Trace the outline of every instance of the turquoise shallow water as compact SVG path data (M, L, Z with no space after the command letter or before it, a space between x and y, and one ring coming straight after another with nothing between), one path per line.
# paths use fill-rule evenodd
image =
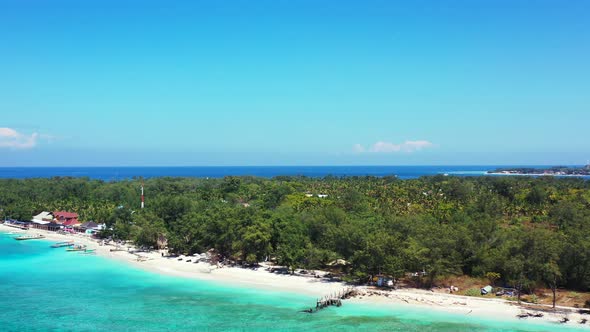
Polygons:
M8 235L0 233L0 331L303 331L307 330L370 331L549 331L566 330L557 325L534 325L529 322L483 320L475 317L453 315L405 307L391 308L370 307L345 303L343 307L328 309L313 315L296 312L311 305L315 299L308 296L240 288L222 284L164 276L139 270L105 258L66 252L62 249L50 249L48 241L15 241Z

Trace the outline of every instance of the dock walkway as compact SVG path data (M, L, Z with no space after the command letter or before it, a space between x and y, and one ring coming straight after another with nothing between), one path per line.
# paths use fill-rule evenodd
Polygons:
M354 287L349 287L337 293L330 294L321 298L317 298L315 310L311 308L307 310L303 311L309 313L317 312L328 307L333 306L339 307L342 306L342 300L350 298L355 292Z

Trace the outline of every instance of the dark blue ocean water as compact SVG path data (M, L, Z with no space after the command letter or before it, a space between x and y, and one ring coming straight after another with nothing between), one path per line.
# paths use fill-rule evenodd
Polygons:
M514 165L496 166L489 166L481 165L479 166L234 166L230 167L222 166L200 167L0 167L0 178L45 178L57 176L86 177L108 181L130 179L134 177L152 178L165 176L176 177L201 177L218 178L226 176L255 176L268 178L278 176L295 176L322 177L330 175L337 176L388 176L395 175L402 179L410 179L428 175L445 174L467 176L477 176L484 175L486 171L498 168L519 167ZM541 166L527 166L531 167L543 167Z

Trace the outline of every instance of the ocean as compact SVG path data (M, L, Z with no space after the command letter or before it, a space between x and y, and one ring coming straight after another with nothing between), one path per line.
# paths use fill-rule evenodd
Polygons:
M329 308L312 315L297 312L314 304L315 298L292 293L264 291L237 287L227 284L166 276L144 271L104 257L83 255L49 248L50 242L41 240L15 241L12 235L0 233L0 331L7 331L383 331L579 331L554 324L535 324L530 321L502 320L506 317L491 317L483 319L403 306L389 307L345 303L339 308Z
M231 167L219 166L197 167L0 167L0 178L46 178L58 176L85 177L107 181L113 181L129 179L136 177L148 178L165 176L174 177L184 177L217 178L228 176L253 176L269 178L277 176L295 176L322 177L330 175L335 176L389 176L394 175L402 179L410 179L430 175L444 174L464 176L479 176L484 175L486 171L502 168L523 167L519 165L490 166L480 165L478 166L235 166ZM547 167L545 166L526 166L530 167Z

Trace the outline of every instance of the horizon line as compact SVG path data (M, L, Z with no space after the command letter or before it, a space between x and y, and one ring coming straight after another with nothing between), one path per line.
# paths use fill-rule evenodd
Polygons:
M209 167L219 168L224 167L234 168L241 167L326 167L450 167L456 167L463 166L467 167L488 166L500 166L523 167L539 166L544 167L571 166L586 166L586 164L533 164L504 163L500 164L414 164L382 165L374 164L352 165L339 164L329 165L261 165L98 165L94 166L90 165L73 165L51 166L44 165L8 166L0 165L0 168L132 168L136 167L151 168L159 168L163 167L182 168Z

